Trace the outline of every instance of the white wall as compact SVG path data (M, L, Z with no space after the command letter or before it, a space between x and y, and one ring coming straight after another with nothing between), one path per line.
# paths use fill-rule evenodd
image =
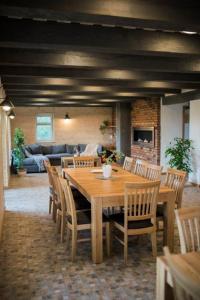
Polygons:
M190 102L190 138L193 142L194 149L192 152L192 166L193 172L194 173L190 174L189 179L191 182L200 184L200 100L195 100Z
M176 137L182 137L183 131L183 107L185 104L164 105L163 106L161 102L161 154L161 164L164 168L165 171L167 167L167 160L165 157L165 150L174 139Z

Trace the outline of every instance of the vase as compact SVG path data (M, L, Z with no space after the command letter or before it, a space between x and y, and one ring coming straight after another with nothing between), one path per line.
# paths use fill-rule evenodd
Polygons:
M104 164L102 170L103 168L103 177L106 178L110 178L112 173L112 166L109 164Z

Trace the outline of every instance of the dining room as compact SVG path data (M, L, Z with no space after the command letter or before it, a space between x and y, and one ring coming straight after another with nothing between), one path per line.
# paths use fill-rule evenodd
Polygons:
M88 299L187 300L200 299L200 143L199 133L200 119L200 70L199 65L200 42L199 1L180 1L106 0L46 1L0 0L0 22L2 30L0 37L0 300Z

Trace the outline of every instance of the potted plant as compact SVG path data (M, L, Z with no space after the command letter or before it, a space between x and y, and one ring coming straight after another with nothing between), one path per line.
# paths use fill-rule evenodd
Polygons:
M110 121L108 120L104 120L100 126L99 129L103 135L104 133L105 135L106 130L110 124Z
M171 146L166 149L165 154L166 157L169 157L169 164L171 168L176 168L176 169L185 171L189 174L191 171L192 173L191 164L191 150L193 149L192 145L192 141L188 139L179 138L175 138L174 140L174 144L170 143Z
M124 154L119 151L113 150L115 151L111 151L111 153L107 158L107 151L103 151L102 159L103 163L103 168L102 166L103 172L103 177L106 178L110 178L112 174L112 163L117 161L121 160L124 155Z
M15 128L14 135L14 147L13 151L14 159L14 165L16 166L17 172L19 176L22 176L26 174L26 169L24 169L24 167L23 162L25 157L23 149L24 145L24 134L22 129L20 128Z

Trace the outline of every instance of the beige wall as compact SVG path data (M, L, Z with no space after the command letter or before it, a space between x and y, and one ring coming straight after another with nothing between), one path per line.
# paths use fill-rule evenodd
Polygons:
M15 108L16 116L15 120L13 120L11 124L12 134L13 135L14 128L21 127L24 131L27 144L36 142L35 135L35 118L37 113L53 113L54 117L54 142L58 144L66 143L70 144L85 143L98 143L107 144L111 143L109 135L102 135L100 131L99 132L99 127L103 120L112 120L112 108L106 107L87 107L53 108L41 108L19 107ZM64 119L65 113L68 113L71 119L67 123Z

